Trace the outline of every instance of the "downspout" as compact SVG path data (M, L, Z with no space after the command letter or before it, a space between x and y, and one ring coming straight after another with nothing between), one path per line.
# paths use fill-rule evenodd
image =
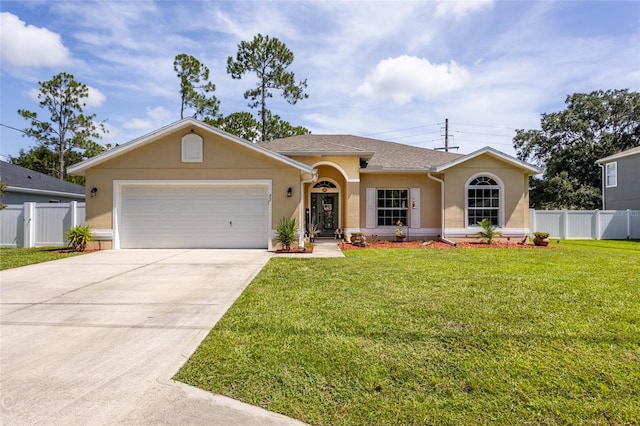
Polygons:
M602 178L601 188L602 194L602 210L606 210L605 195L605 188L606 174L605 170L606 170L604 165L598 162L598 166L601 168L602 172L601 176Z
M307 183L311 183L317 181L317 172L309 179L303 180L300 181L300 185L299 218L300 229L299 236L299 243L298 248L304 248L304 239L305 229L304 227L305 219L304 196L305 198L304 189L304 185Z
M445 230L445 181L441 179L437 178L430 173L429 171L427 175L429 179L431 179L440 183L441 189L441 239L442 241L454 246L457 244L446 239Z

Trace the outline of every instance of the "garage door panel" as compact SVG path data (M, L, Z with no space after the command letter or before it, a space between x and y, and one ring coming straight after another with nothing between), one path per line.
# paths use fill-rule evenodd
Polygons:
M224 185L220 184L202 185L124 185L121 190L121 220L119 232L121 248L266 248L268 231L268 185Z

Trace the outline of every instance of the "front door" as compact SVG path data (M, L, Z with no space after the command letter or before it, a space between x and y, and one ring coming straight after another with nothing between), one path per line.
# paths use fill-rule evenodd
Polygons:
M313 224L315 224L318 232L317 236L322 237L334 237L334 233L338 226L338 193L311 193L311 219Z

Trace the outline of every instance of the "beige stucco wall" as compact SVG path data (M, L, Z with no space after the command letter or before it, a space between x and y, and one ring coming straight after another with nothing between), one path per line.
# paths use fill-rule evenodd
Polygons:
M334 167L339 167L346 175L348 179L359 179L360 164L360 160L358 156L293 156L290 158L319 169L323 165L328 165Z
M112 229L113 187L113 180L272 180L272 225L274 229L281 217L299 217L300 170L217 135L203 132L195 132L203 137L203 162L193 163L182 163L181 158L181 138L188 133L189 128L166 136L87 170L86 175L86 188L99 188L95 198L87 196L86 205L86 221L95 229ZM293 196L289 198L285 194L290 186L293 191Z
M418 174L375 174L367 173L361 175L360 190L361 190L360 205L360 224L361 228L366 228L366 188L389 189L403 189L420 188L420 228L431 228L433 229L441 227L441 212L440 207L441 191L439 183L427 177L427 172ZM408 225L413 226L410 222Z
M446 170L444 175L445 185L445 228L466 228L465 217L465 186L471 177L480 173L498 177L504 185L504 224L501 224L503 228L510 228L519 229L528 228L528 208L529 204L528 195L528 176L522 169L487 154L485 154Z

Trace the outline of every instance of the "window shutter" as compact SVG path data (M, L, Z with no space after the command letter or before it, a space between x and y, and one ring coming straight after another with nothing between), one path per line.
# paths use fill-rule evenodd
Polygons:
M376 209L377 201L376 192L376 188L366 188L366 228L376 228Z
M421 223L420 218L421 218L420 188L411 188L410 193L410 228L421 228Z

